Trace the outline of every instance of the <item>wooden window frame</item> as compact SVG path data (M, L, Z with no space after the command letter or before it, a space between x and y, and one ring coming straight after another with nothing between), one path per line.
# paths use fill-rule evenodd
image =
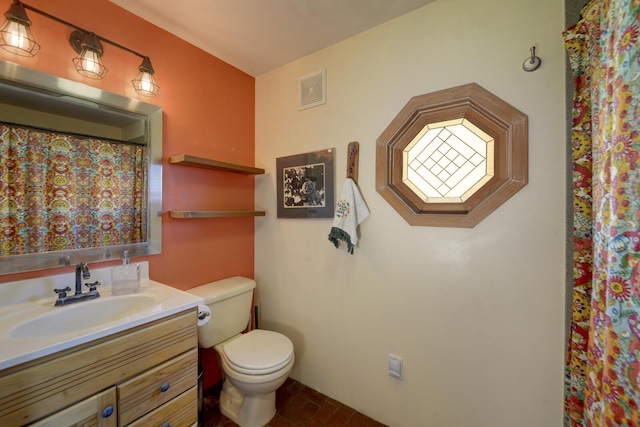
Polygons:
M376 159L376 188L381 195L410 225L450 227L474 227L527 184L528 180L528 116L475 83L464 85L411 98L377 140ZM403 182L403 151L426 125L457 119L467 119L494 139L494 176L465 201L456 203L426 202Z

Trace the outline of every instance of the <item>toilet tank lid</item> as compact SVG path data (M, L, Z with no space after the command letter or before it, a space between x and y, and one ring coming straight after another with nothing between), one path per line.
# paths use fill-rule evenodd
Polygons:
M245 292L250 291L256 287L256 282L249 278L238 276L236 276L212 282L201 285L187 290L188 292L204 299L205 304L209 304L221 301Z

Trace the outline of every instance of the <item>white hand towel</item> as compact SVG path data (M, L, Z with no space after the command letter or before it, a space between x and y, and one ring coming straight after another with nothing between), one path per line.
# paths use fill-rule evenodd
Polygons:
M358 241L357 230L358 225L367 218L370 212L364 201L356 184L351 178L347 178L343 186L341 194L337 204L332 228L329 234L328 238L338 249L340 241L346 242L348 252L353 254L354 248Z

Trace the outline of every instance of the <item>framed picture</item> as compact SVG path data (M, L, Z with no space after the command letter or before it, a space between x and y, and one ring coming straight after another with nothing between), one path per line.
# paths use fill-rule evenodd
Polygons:
M334 148L320 151L278 158L276 159L277 179L277 218L332 218L334 214Z

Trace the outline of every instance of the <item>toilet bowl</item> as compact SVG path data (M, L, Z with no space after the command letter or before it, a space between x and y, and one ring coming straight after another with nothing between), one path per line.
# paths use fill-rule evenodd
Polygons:
M264 330L254 330L248 333L231 339L214 347L217 353L225 378L220 398L220 409L223 414L241 426L246 427L262 426L268 423L275 415L275 391L284 383L292 369L295 360L292 342L286 337L278 333Z
M200 348L215 348L224 377L224 382L220 397L220 411L241 427L263 427L275 416L275 391L285 382L295 362L293 344L287 337L277 332L258 329L243 333L249 321L253 290L256 284L253 280L241 277L234 277L192 288L187 291L203 298L211 312L210 321L198 327L198 340Z

